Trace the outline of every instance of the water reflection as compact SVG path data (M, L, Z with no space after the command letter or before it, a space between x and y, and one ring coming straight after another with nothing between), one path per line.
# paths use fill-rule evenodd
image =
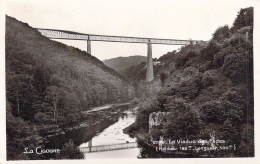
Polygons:
M129 135L123 133L123 129L135 122L136 116L133 112L126 112L119 115L118 121L107 128L102 132L98 134L93 138L92 139L92 146L105 145L115 144L120 143L132 142L136 142L136 138L133 138L129 137ZM88 142L86 142L82 144L78 147L86 147L88 146Z
M63 145L71 139L72 139L75 145L82 147L88 147L88 143L92 138L92 146L111 144L123 143L130 142L136 142L136 138L131 138L126 134L123 133L123 129L134 123L136 118L136 114L137 107L130 105L124 105L119 107L115 107L108 109L100 110L92 112L85 114L86 118L86 126L78 128L73 128L73 129L60 134L49 137L45 145L48 148L59 148L61 149ZM122 153L125 152L127 158L137 157L139 153L139 148L134 148L134 149L122 151ZM118 151L114 151L106 154L111 157L114 157L113 153L115 153ZM99 153L101 158L108 156ZM87 153L93 156L94 153Z
M136 109L135 106L129 105L125 105L118 107L114 107L110 109L107 109L100 111L93 112L92 114L88 114L88 118L86 120L87 125L83 127L72 129L74 130L67 131L64 133L56 135L49 137L47 137L47 142L46 140L45 146L51 148L62 148L63 145L71 139L72 139L74 143L78 146L82 144L87 142L104 130L115 123L117 124L113 126L119 130L120 126L122 128L121 130L135 121L135 114L134 114ZM114 131L110 129L107 129L113 131L111 135L120 134L122 134L119 136L126 137L125 141L126 139L127 141L127 136L123 136L122 131L115 132L114 134ZM111 132L107 132L108 135Z

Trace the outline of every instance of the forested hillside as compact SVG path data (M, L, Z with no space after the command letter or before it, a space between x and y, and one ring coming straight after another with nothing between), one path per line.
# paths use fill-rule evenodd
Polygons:
M37 138L38 133L33 124L44 126L48 125L52 126L70 124L77 122L82 117L78 112L88 110L92 107L109 103L124 102L131 100L134 96L134 89L123 77L113 70L109 68L96 58L87 53L76 48L52 41L42 35L35 29L26 24L7 16L6 19L6 85L7 107L7 130L8 158L13 159L18 158L23 149L24 142L28 142L31 138L34 144L33 138Z
M143 62L146 62L147 58L148 57L143 56L139 56L137 55L135 56L123 57L119 57L106 60L103 61L105 65L106 65L111 68L115 70L126 78L128 78L127 76L129 75L125 74L124 75L124 70L125 70L131 67L136 66Z
M142 103L138 114L136 123L130 131L138 130L139 132L148 133L149 127L149 115L153 112L167 112L167 122L156 128L150 130L150 136L156 137L163 136L167 139L186 139L208 137L213 133L218 138L223 139L229 143L235 144L237 148L232 154L214 154L214 156L254 156L254 110L253 87L253 7L240 10L231 28L225 25L218 28L213 34L212 38L208 43L204 43L183 47L180 52L176 53L175 51L164 56L159 59L165 62L164 68L161 70L163 87L160 93L152 99L148 99Z
M123 76L124 76L126 80L134 86L135 90L136 97L141 97L143 98L148 96L149 98L146 88L146 63L147 57L143 56L132 56L128 57L120 57L107 60L103 61L106 65L115 70ZM157 92L161 87L158 73L161 67L161 66L154 65L153 69L154 69L155 80L153 83L153 92Z

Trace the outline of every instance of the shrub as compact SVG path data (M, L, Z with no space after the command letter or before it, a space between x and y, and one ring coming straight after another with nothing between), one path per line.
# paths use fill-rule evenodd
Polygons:
M206 88L210 86L214 85L215 79L214 80L214 75L212 75L212 73L208 71L204 73L202 77L202 84L204 88Z
M247 52L242 49L241 48L239 52L234 52L227 55L225 57L223 65L222 70L226 76L230 78L233 81L237 83L245 82L246 78L247 71L246 66L248 63L249 65L251 61L248 61L252 59L248 58L247 60L246 54Z
M136 120L137 126L139 128L147 132L148 132L149 128L149 115L153 112L159 111L160 110L158 101L157 101L154 99L147 99L147 100L140 104L140 108L139 108Z
M193 69L187 69L185 77L178 83L177 83L170 81L168 82L166 86L164 86L160 93L158 95L158 100L162 107L163 107L163 104L165 104L168 96L181 97L182 97L185 99L193 99L198 95L201 88L201 78L202 78L200 73L195 73L193 74L194 71L189 71ZM189 76L187 75L192 74Z
M185 100L181 98L169 97L168 96L167 102L164 104L165 108L166 111L170 111L181 110L185 110L186 108L185 102L186 102Z
M240 86L233 87L228 90L224 93L220 99L223 105L223 107L225 111L224 118L227 119L231 120L232 122L236 122L236 124L240 124L243 120L247 114L248 110L246 107L246 89L244 85L238 85Z
M238 143L240 140L239 132L239 128L229 119L227 119L224 123L222 127L221 128L222 138L228 143L234 143L238 144Z
M49 121L50 121L49 116L48 117L45 113L39 112L37 113L36 113L34 117L36 121L43 124Z
M80 117L79 113L71 113L66 116L66 120L65 124L68 125L72 125L78 122L80 118Z
M137 104L141 101L137 98L135 98L129 102L132 104Z
M165 137L173 139L188 139L193 137L199 134L200 132L200 125L199 120L194 112L189 109L190 108L186 108L184 109L176 110L172 112L169 113L167 117L167 122L163 125L163 129L162 132Z
M221 49L221 44L220 44L213 40L211 40L207 46L207 47L201 50L202 57L206 60L213 61L213 59L214 55L220 51Z
M57 155L57 158L60 159L84 159L84 153L80 151L76 145L75 146L73 142L70 138L69 142L65 143L61 150L60 154Z
M188 52L181 57L176 60L176 67L178 68L184 66L187 62L189 60L192 58L196 57L197 55L198 54L194 51L190 51Z
M165 72L161 72L160 75L160 79L163 84L165 81L168 77L168 76Z
M186 79L191 78L197 75L199 75L199 70L196 68L192 66L185 68L183 72L183 77Z
M161 137L163 133L162 132L162 125L158 125L160 126L154 126L150 129L149 133L153 139L153 140L157 140L157 142L160 138L160 135Z
M201 88L201 75L198 75L188 80L184 81L183 81L179 84L175 86L178 88L177 90L183 98L188 99L193 99L198 95Z
M215 54L214 55L213 60L213 64L215 68L219 68L222 67L223 63L224 63L224 59L227 54L227 50L221 50L221 51Z
M202 105L201 110L202 114L201 115L201 119L206 123L216 123L220 124L223 123L224 110L222 105L220 101L209 101Z

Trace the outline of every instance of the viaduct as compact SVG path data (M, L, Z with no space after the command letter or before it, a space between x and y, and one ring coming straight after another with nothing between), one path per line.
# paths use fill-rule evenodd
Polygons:
M152 81L154 78L153 66L152 51L152 44L156 44L175 45L187 45L196 44L203 41L199 40L185 40L169 39L149 38L134 37L118 36L101 35L91 34L87 34L70 31L59 30L53 29L46 29L38 28L37 30L43 35L51 39L75 40L83 40L87 42L87 51L90 55L91 53L91 41L115 42L134 43L148 44L147 45L147 62L146 81L148 82Z

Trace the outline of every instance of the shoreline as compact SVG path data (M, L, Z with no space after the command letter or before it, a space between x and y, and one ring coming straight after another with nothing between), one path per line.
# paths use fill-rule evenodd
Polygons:
M85 128L90 129L90 133L87 135L85 140L89 140L90 139L98 133L101 132L108 127L117 121L118 116L121 112L118 113L118 110L122 110L117 108L119 107L130 104L132 103L121 103L119 104L113 104L109 105L109 108L102 108L102 110L99 110L83 114L83 121L82 121L76 125L64 128L60 127L59 129L51 131L51 134L45 135L44 134L42 138L44 142L44 144L51 144L52 140L54 140L72 131L80 131L81 127L83 129ZM110 110L105 110L105 109L113 108ZM97 116L100 120L96 120ZM135 108L134 105L133 108Z
M79 122L77 125L68 126L64 128L59 126L58 124L56 127L56 129L53 125L49 125L53 127L47 128L43 128L40 130L45 130L48 132L40 132L41 134L45 134L50 133L54 135L56 134L54 133L62 134L62 133L77 129L89 126L87 122L90 120L86 120L84 119L80 121ZM125 105L130 105L132 104L128 102L126 103L121 103L109 104L101 106L95 107L93 109L85 111L81 111L80 113L85 115L89 114L93 112L101 111L105 109L109 109L115 107L119 107ZM57 128L58 125L59 128ZM38 126L40 126L39 124Z

